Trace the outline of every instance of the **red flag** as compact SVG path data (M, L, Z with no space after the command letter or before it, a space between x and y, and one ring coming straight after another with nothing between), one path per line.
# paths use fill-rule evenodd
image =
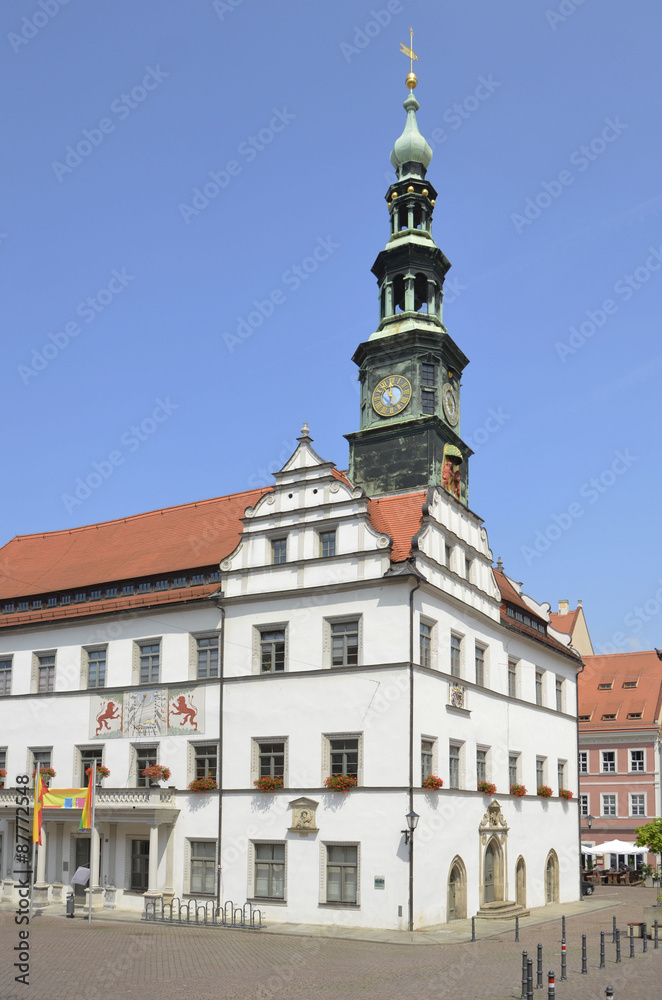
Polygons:
M39 772L35 785L35 794L33 824L33 842L41 846L42 811L43 807L43 797L47 788Z

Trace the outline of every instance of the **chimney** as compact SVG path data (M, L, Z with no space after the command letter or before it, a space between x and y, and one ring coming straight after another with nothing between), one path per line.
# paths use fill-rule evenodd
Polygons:
M560 615L567 615L569 611L569 600L559 600L558 613Z

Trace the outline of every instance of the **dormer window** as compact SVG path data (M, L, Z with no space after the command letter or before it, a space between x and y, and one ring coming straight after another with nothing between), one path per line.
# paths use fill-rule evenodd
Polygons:
M284 564L287 560L287 537L284 538L272 539L271 546L272 544L272 561L274 565Z
M605 682L607 683L602 683L598 684L598 690L611 690L613 686L613 682Z
M638 681L624 681L622 685L623 688L636 688L638 684Z
M603 714L602 717L602 721L611 721L616 719L616 714Z

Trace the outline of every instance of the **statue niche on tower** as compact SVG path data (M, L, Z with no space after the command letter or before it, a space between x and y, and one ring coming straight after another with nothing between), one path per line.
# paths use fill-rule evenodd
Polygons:
M461 472L460 468L462 461L462 455L458 449L451 445L444 446L444 459L442 469L442 485L445 490L451 493L459 500L461 499Z

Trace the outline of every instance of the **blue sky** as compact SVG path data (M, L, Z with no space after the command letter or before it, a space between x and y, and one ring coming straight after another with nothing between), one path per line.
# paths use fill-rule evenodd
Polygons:
M472 444L470 504L485 520L495 559L539 601L582 598L595 645L610 650L662 646L662 576L659 519L662 227L659 42L662 13L656 0L509 0L393 0L389 2L225 0L96 0L6 0L0 11L5 164L0 221L5 333L2 538L100 521L249 488L262 482L286 460L306 419L321 455L347 467L345 434L359 426L358 391L351 355L377 323L376 283L369 268L389 235L384 196L392 175L388 154L403 125L407 60L397 50L414 25L420 128L435 149L428 175L437 190L434 237L454 265L447 280L443 320L471 361L463 379L462 436ZM317 247L318 267L298 272Z

